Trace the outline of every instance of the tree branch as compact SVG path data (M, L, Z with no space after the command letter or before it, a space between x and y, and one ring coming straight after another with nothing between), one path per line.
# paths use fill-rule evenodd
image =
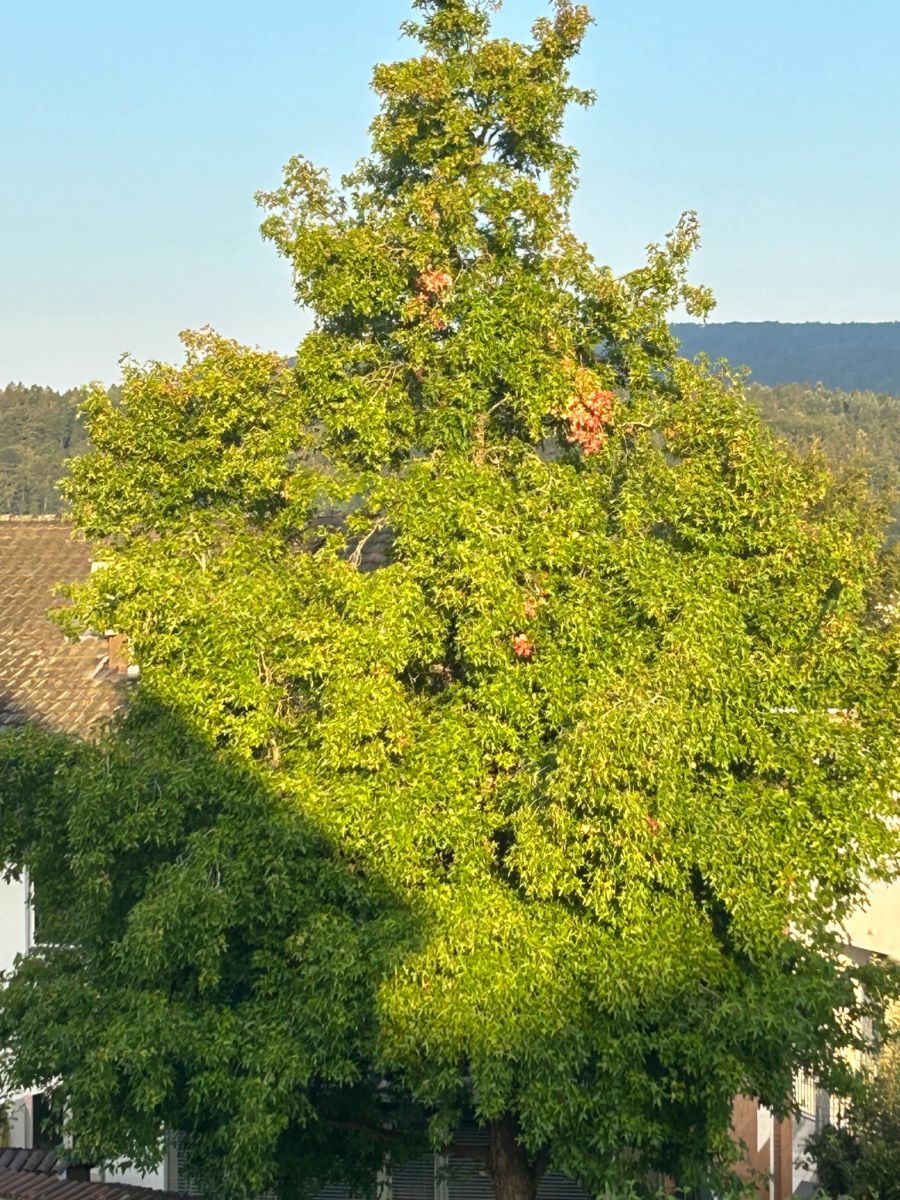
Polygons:
M384 526L385 522L385 518L379 518L372 527L359 541L353 551L348 558L348 562L355 567L360 566L363 549L372 536Z

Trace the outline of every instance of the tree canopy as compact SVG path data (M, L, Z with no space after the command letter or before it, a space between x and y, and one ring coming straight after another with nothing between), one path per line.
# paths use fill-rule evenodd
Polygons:
M821 456L795 456L767 430L736 380L680 358L667 321L677 303L703 316L712 299L686 277L699 229L689 214L634 272L617 279L569 230L577 155L559 139L566 105L591 99L569 83L569 66L590 23L586 8L560 0L526 46L490 36L488 5L469 0L416 0L419 57L376 69L372 154L338 187L303 158L289 162L281 188L261 195L265 234L292 264L297 297L316 317L292 364L205 331L185 336L185 365L126 363L121 403L95 391L84 409L93 449L74 463L66 490L78 528L102 546L103 568L75 593L68 626L125 632L143 678L131 710L98 746L78 747L31 733L3 743L0 860L29 871L40 892L47 943L22 963L0 998L6 1078L54 1088L76 1146L89 1158L153 1160L164 1124L184 1132L198 1168L222 1196L306 1190L331 1177L373 1183L384 1154L402 1161L416 1136L442 1147L464 1114L489 1130L487 1165L501 1200L530 1200L548 1163L595 1191L664 1171L683 1185L728 1173L732 1097L743 1091L784 1112L797 1066L841 1087L840 1050L857 1042L860 1010L877 1015L887 976L840 960L840 923L870 876L889 871L897 773L897 627L870 603L884 523L863 482L837 485Z

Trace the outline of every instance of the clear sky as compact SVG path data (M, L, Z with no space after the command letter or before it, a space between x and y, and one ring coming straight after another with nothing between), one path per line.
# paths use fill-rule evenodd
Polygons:
M0 0L0 385L11 379L62 387L117 376L117 356L126 349L141 358L178 356L177 330L209 323L232 337L289 353L309 322L293 305L288 269L259 237L253 192L277 184L282 163L297 151L340 173L364 151L374 101L368 85L372 63L410 53L396 31L409 6L401 0ZM576 70L576 81L597 90L598 105L569 121L569 137L581 150L582 187L575 209L575 226L601 259L621 271L639 263L646 242L663 237L686 207L699 209L705 235L694 276L717 292L717 320L900 320L900 0L592 0L596 22ZM505 35L524 37L546 0L507 0L496 26Z

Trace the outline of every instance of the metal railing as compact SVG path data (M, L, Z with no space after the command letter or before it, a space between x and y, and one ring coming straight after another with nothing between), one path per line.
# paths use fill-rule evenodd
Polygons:
M817 1115L817 1094L819 1090L814 1076L807 1072L802 1072L795 1075L794 1080L794 1099L797 1106L802 1115L811 1119L815 1119Z

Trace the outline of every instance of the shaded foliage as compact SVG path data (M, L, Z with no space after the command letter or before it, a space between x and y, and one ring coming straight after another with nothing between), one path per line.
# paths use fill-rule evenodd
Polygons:
M1 859L10 865L28 859L29 877L41 910L40 942L20 965L0 1007L0 1040L18 1076L41 1081L61 1125L64 1104L73 1107L77 1150L87 1162L107 1159L111 1149L139 1167L154 1166L164 1129L183 1131L190 1167L220 1194L229 1194L235 1177L253 1194L274 1185L289 1196L338 1174L368 1193L390 1153L406 1157L425 1143L424 1124L410 1121L403 1095L371 1077L366 1052L376 1019L377 983L422 940L410 911L373 872L361 872L317 825L263 774L212 747L145 691L120 723L95 745L30 729L0 738Z
M853 1200L898 1200L900 1196L900 1044L897 1040L898 1030L894 1027L891 1040L887 1043L847 1111L842 1127L826 1126L807 1141L805 1153L814 1166L821 1187L831 1198L849 1197Z

